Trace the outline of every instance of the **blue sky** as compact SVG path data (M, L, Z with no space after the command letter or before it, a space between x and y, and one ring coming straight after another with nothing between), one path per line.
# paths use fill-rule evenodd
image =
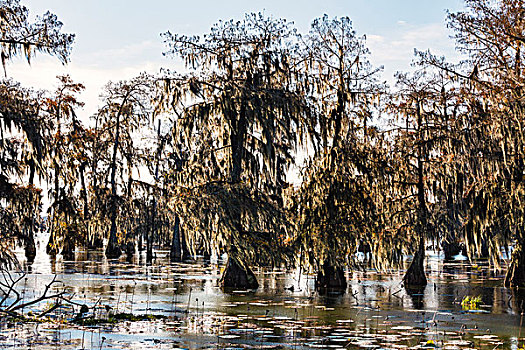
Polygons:
M436 53L454 58L454 42L447 37L452 33L447 31L445 23L446 9L456 11L462 8L462 0L325 0L319 1L261 0L247 1L233 0L221 1L199 0L176 1L162 0L45 0L21 0L30 10L32 15L41 14L48 10L58 15L64 24L63 30L77 34L70 65L64 67L54 59L40 55L36 57L30 67L19 58L7 67L8 76L38 88L54 89L56 75L68 73L77 81L85 83L87 89L82 98L87 105L81 115L88 116L95 112L101 87L109 80L127 79L144 70L154 74L162 67L177 69L174 61L163 57L164 46L159 34L166 31L188 34L199 34L207 32L211 25L220 19L241 18L244 13L263 11L267 14L293 21L300 32L307 32L312 20L325 14L332 16L349 16L359 34L366 34L368 45L372 52L371 61L377 65L385 65L383 79L391 82L394 71L409 69L415 47L422 50L430 49Z

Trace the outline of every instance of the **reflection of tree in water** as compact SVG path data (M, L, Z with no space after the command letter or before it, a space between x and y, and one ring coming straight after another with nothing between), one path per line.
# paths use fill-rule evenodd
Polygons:
M408 288L405 288L407 294L412 302L412 305L414 309L421 310L424 308L424 292L426 287L412 287Z
M343 306L345 298L343 293L335 292L331 293L330 293L323 295L319 295L318 299L317 300L317 304L322 305L329 308L338 308Z
M517 288L513 289L511 289L511 294L509 297L509 305L513 313L519 315L525 311L525 290Z

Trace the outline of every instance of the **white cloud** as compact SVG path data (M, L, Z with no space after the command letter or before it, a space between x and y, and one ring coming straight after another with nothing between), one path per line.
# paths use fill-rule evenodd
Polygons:
M425 51L429 49L435 54L440 55L446 55L448 59L456 59L457 55L454 50L454 42L450 38L446 28L441 24L435 24L417 26L406 24L396 31L385 35L367 35L367 44L371 51L371 61L376 65L384 65L385 69L384 74L384 78L391 83L393 82L393 73L400 70L408 70L414 57L414 49Z
M161 67L173 68L181 70L182 68L176 61L159 56L157 60L150 59L159 53L159 48L154 42L143 42L139 44L95 52L79 59L72 58L72 62L65 66L59 63L56 58L39 55L33 59L31 65L21 58L16 59L7 65L7 75L25 86L52 91L56 90L57 84L56 76L60 75L69 74L75 82L83 83L87 89L80 95L80 100L85 102L85 107L77 113L85 122L97 111L99 104L99 97L105 84L109 81L115 81L129 79L144 71L153 74L159 73Z

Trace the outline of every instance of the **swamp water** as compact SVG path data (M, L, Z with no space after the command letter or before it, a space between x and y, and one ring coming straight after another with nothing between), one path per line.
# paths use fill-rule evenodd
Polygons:
M141 263L131 264L106 260L101 252L77 255L76 262L53 261L40 250L24 281L20 282L19 291L27 300L39 296L55 274L74 302L88 305L97 318L106 319L116 313L131 313L139 315L163 315L167 318L142 321L127 321L89 326L74 325L64 321L76 317L79 307L64 306L49 314L51 321L42 323L0 322L0 348L5 349L301 349L325 348L370 349L440 348L445 349L517 349L523 346L524 333L520 332L522 297L502 287L503 276L490 273L487 266L470 264L465 262L445 263L436 255L430 255L427 261L429 284L424 290L407 293L401 285L401 273L354 272L347 274L349 286L345 295L319 295L313 291L314 277L278 270L260 270L256 272L260 285L256 292L236 291L226 294L217 286L223 264L197 263L169 264L165 258L167 251L156 251L157 258L151 267ZM464 296L481 297L481 304L461 306ZM50 307L52 300L40 304L30 311L36 314Z

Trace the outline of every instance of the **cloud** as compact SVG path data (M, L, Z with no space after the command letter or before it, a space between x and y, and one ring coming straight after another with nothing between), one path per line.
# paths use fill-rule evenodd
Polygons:
M144 71L153 74L159 73L161 67L177 69L181 71L183 67L177 61L159 56L155 57L151 52L159 52L157 45L151 42L141 42L143 43L106 50L102 50L79 58L72 57L72 62L65 66L59 63L55 58L39 55L33 59L31 65L21 58L16 59L7 65L7 75L25 86L52 91L57 88L57 80L55 76L69 74L75 82L83 83L87 89L78 98L86 104L78 114L84 121L88 121L90 117L99 109L99 97L105 84L109 81L116 81L129 79Z
M410 64L414 58L414 49L425 51L429 49L435 54L440 55L445 55L450 59L457 59L457 54L454 50L454 44L453 40L449 38L449 34L443 25L435 23L426 25L417 26L407 24L399 27L396 31L383 35L367 35L367 44L371 52L371 61L376 65L381 65L385 66L384 77L387 81L392 82L394 72L401 70L406 70L410 69Z
M121 67L123 65L129 65L129 62L142 62L150 60L161 61L166 61L167 59L162 56L162 53L165 49L162 43L153 41L144 41L139 43L102 50L98 50L93 52L89 51L77 56L73 54L72 61L78 64L87 65L95 67L103 67L104 69Z

